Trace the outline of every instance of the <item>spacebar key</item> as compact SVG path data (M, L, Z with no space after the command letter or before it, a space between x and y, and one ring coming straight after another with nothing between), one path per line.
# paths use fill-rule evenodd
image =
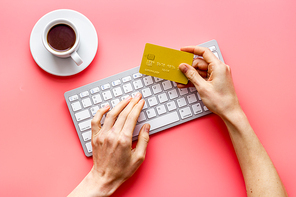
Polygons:
M134 131L133 136L137 136L139 133L142 126L147 123L150 124L150 132L161 127L168 125L177 121L179 121L179 117L176 111L171 113L167 114L151 120L145 122L140 124L136 125Z

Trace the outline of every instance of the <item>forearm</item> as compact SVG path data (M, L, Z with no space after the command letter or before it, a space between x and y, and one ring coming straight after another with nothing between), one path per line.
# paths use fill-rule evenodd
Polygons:
M273 164L266 151L260 142L258 138L251 127L244 113L241 109L237 109L229 114L222 116L222 120L223 119L228 129L230 137L238 159L244 178L247 192L248 196L287 196L285 189L277 172Z

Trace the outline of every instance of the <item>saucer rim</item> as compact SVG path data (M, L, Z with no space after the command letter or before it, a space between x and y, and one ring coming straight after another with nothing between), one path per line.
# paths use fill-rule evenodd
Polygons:
M93 24L86 16L79 12L74 10L68 9L58 9L47 13L40 18L35 24L31 32L30 37L30 51L33 58L36 63L40 68L46 72L55 76L59 76L63 77L76 75L77 74L85 70L93 61L97 53L98 47L98 37L97 32ZM93 50L93 54L92 56L87 58L89 63L86 64L88 65L81 65L78 67L82 67L81 69L72 71L62 72L54 71L49 69L49 66L45 66L45 63L41 63L43 62L38 59L36 49L34 49L33 42L39 38L33 37L35 31L38 31L43 26L42 22L47 20L47 18L58 13L64 13L62 12L67 12L67 14L74 14L79 18L83 19L83 20L88 22L88 24L89 28L93 31L92 33L94 37L95 42L95 46L93 46L91 50ZM69 21L69 16L65 17L62 17ZM40 40L40 45L44 46L42 42ZM48 52L48 55L52 55L52 54ZM78 52L79 50L80 46L77 50ZM80 37L80 41L81 43L81 39ZM61 17L56 17L59 18ZM81 33L80 36L81 38ZM69 58L64 58L67 59Z

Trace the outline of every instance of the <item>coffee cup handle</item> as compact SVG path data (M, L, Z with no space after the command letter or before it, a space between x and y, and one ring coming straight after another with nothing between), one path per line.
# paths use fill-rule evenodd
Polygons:
M78 66L80 66L83 62L81 58L75 50L71 55L71 57L77 65Z

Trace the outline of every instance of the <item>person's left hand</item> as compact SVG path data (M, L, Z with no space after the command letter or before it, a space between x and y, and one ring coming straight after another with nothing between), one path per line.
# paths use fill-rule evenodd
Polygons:
M133 98L129 97L118 104L109 112L110 107L107 106L98 110L91 123L92 129L93 165L91 172L104 194L110 195L125 181L135 173L144 160L149 139L149 134L150 124L145 124L140 131L136 148L132 149L132 136L137 120L145 102L141 97L140 92ZM105 119L102 128L101 125L101 120L106 112L108 112Z

